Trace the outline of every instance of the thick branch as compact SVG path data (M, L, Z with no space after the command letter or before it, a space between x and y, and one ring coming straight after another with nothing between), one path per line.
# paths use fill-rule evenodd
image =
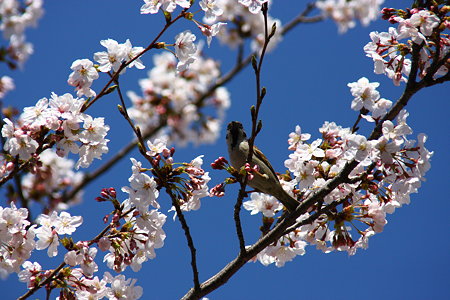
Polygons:
M254 257L265 248L278 239L287 232L294 230L296 228L305 224L309 224L315 220L323 213L325 213L339 205L341 201L335 201L320 211L320 213L315 213L303 221L296 223L296 219L307 211L311 206L320 201L340 184L350 182L348 176L358 164L357 160L353 160L347 163L338 175L327 183L315 193L311 195L298 206L298 208L279 223L266 235L259 240L252 246L246 249L246 253L241 253L232 261L214 276L202 283L200 292L192 289L182 298L183 300L192 299L198 299L210 293L224 284L247 262ZM373 130L369 137L370 140L376 139L381 136L381 130L383 122L387 120L393 120L408 103L412 96L425 85L416 83L414 74L417 74L420 46L413 47L413 49L411 74L402 95L395 104Z
M214 276L201 284L201 290L197 293L193 288L182 298L183 300L192 299L199 299L223 285L247 262L256 256L260 252L276 240L280 238L291 225L295 224L297 218L301 215L307 212L308 208L317 202L322 199L341 183L347 182L348 174L359 164L353 160L345 166L339 175L334 178L323 187L300 204L298 208L288 216L266 235L256 242L254 245L247 249L245 253L238 256ZM307 221L312 222L320 216L319 214L315 214L306 219L300 226L306 224ZM331 210L333 206L331 205L323 209L321 213L326 213L328 209Z

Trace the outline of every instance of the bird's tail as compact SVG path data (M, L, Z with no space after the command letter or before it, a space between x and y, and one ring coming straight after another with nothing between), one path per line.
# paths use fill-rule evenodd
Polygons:
M293 212L297 208L300 203L291 196L285 191L282 189L277 193L276 197L286 208L289 212Z

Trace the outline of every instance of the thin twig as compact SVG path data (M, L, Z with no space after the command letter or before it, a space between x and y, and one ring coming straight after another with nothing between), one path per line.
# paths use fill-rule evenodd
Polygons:
M27 219L28 221L32 222L33 218L32 220L31 212L29 208L29 200L24 197L23 190L20 173L16 173L14 177L14 184L15 182L17 196L18 196L20 200L22 205L21 207L25 208L28 210L28 214ZM18 162L18 159L16 159L16 162Z
M200 288L199 274L198 270L196 254L196 250L192 236L189 227L179 204L178 199L172 192L172 186L166 182L164 176L162 176L157 168L153 168L152 172L159 178L163 187L165 188L166 192L170 197L172 201L172 205L174 206L179 220L186 237L189 250L191 254L191 265L193 274L194 290L198 291ZM136 127L131 119L128 114L125 104L120 111L122 115L127 121L136 135L140 147L138 147L141 154L151 163L151 158L147 155L145 147L145 142L139 128ZM120 88L118 85L118 92L122 102L124 104L120 90Z
M236 232L238 238L240 251L240 255L246 252L245 243L245 239L242 227L240 216L243 200L246 196L245 188L246 184L243 180L240 184L240 189L234 208L234 217Z
M254 141L258 132L257 131L257 122L258 118L259 108L262 102L261 88L260 83L260 74L262 66L262 63L266 49L270 39L268 32L267 25L267 4L263 4L262 12L264 17L265 39L260 58L258 66L255 68L256 88L256 109L251 111L252 125L252 131L250 139L248 141L249 147L249 151L247 159L247 163L252 164L253 147ZM241 208L243 199L246 194L245 190L248 182L248 176L244 176L244 177L240 184L240 188L239 192L234 209L234 215L235 225L239 242L240 250L240 255L242 255L246 252L244 236L241 224L240 215Z
M7 175L1 178L0 181L0 187L4 185L7 181L11 180L17 173L28 167L28 164L36 158L32 157L19 165L17 162L14 166L14 169ZM37 150L36 154L38 155L47 149L52 148L55 143L54 142L50 142L50 143Z
M170 187L166 187L166 193L171 197L173 206L174 206L177 214L177 218L178 218L180 222L186 238L191 255L191 266L193 274L194 288L195 291L199 292L200 290L199 272L198 271L196 255L196 249L190 231L190 229L185 218L177 199L170 189Z
M296 17L285 25L284 24L283 28L281 32L283 36L284 35L291 30L297 25L301 23L314 23L322 21L326 18L322 15L315 16L311 17L307 17L308 14L312 12L312 11L315 7L315 2L307 4L307 5L304 11L302 12Z
M248 141L249 147L249 151L247 159L247 162L251 164L252 160L253 152L254 141L259 131L257 127L259 111L262 103L263 97L261 90L261 70L267 47L269 43L270 39L268 31L267 16L267 3L265 3L262 8L262 12L264 17L264 42L258 64L254 70L255 74L256 84L256 105L254 111L251 112L252 126L251 135ZM257 56L253 56L255 60Z
M358 127L357 127L359 123L362 119L362 115L367 114L369 112L366 108L362 108L359 113L357 119L352 127L351 132L354 133L358 130Z

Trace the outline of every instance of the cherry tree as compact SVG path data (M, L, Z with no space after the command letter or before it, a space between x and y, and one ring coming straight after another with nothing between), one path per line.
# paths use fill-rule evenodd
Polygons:
M24 286L16 297L26 299L44 291L48 296L63 299L124 299L153 298L152 279L137 276L146 266L158 263L171 236L183 235L183 244L177 246L184 260L183 275L190 277L177 297L184 299L200 299L225 286L251 262L280 268L307 258L309 252L344 252L352 257L369 248L369 240L376 235L382 239L385 226L422 186L433 154L427 145L428 133L418 133L409 121L408 104L421 96L417 93L445 84L450 78L449 5L443 1L415 1L409 8L385 7L382 0L328 0L305 3L295 1L289 4L296 15L286 22L272 12L279 1L257 0L144 0L134 14L156 19L159 26L148 32L144 43L136 43L131 35L121 40L107 37L88 47L93 50L85 58L75 58L66 67L66 91L37 96L31 105L23 107L7 98L15 87L13 75L0 77L0 96L2 100L2 152L0 170L3 199L0 208L0 275L9 281L15 272ZM322 24L328 19L334 20L341 35L380 19L384 20L384 30L367 32L365 44L353 45L374 65L365 74L346 80L347 95L336 94L353 111L351 120L322 120L316 132L308 132L300 117L288 132L273 134L275 116L269 114L282 104L289 110L298 110L300 116L308 113L301 102L302 86L285 102L278 100L269 80L271 63L277 63L276 51L291 34L301 35L302 29ZM197 145L220 145L229 120L241 118L246 127L249 145L278 143L284 135L286 155L270 155L282 188L299 204L294 208L285 208L275 197L250 188L251 181L261 175L259 168L253 165L259 152L250 150L244 167L239 168L228 161L226 146L216 147L209 158L197 149ZM27 70L27 61L33 54L33 44L25 37L25 30L45 19L42 0L0 2L1 26L5 43L0 58L8 68ZM205 257L200 246L214 234L212 220L195 218L199 211L215 210L219 202L226 203L227 230L234 244L226 247L225 264L206 275L200 267L214 262L221 253ZM245 103L227 87L238 80L247 83L239 88L251 90L251 100ZM301 70L301 61L315 55L291 49L291 61L308 78L308 70ZM208 51L222 46L235 65L224 65ZM313 45L331 48L324 37L319 41L304 40L304 48L314 52ZM127 183L118 186L108 184L110 174L119 163L121 169L113 175ZM116 135L117 145L110 134L114 127L125 127L130 136ZM110 122L101 113L106 107L114 109L116 119ZM96 213L73 213L89 201ZM383 93L383 85L389 84L399 91L397 96ZM307 79L284 77L285 84L295 86ZM330 66L327 57L315 58L318 69ZM133 91L129 86L134 74L139 74L138 89ZM282 287L268 287L280 294L292 295ZM230 105L239 107L240 115L229 115ZM325 87L329 79L325 73L320 79ZM380 77L380 82L369 80L375 74ZM85 234L80 239L76 234L84 228ZM173 285L179 280L176 269Z

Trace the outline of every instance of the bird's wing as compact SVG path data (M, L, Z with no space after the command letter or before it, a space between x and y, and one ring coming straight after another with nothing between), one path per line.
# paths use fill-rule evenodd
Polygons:
M270 163L270 162L267 158L262 152L260 149L255 146L254 147L254 151L255 155L259 157L266 162L267 162L267 165L277 180L278 180L278 177L274 169Z

